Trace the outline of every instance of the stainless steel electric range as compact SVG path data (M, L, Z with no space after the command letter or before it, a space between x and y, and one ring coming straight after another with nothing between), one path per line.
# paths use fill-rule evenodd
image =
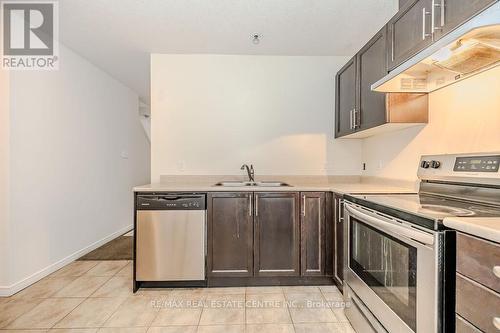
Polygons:
M443 219L453 216L468 217L500 217L500 153L422 156L417 175L420 180L419 194L365 195L346 195L344 209L345 222L344 229L345 241L344 262L344 296L351 305L345 312L357 332L421 333L440 332L453 332L455 252L455 232L443 227Z

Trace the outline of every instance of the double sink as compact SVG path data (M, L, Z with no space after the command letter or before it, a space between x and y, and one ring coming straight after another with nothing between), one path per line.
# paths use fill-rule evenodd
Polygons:
M283 182L275 181L258 181L254 182L248 181L221 181L223 182L216 183L215 186L230 187L247 187L245 186L254 187L283 187L292 186L288 184Z

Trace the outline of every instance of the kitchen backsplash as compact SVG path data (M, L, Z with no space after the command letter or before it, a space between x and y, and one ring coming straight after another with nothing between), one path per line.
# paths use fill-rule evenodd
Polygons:
M437 154L500 151L500 79L500 67L498 67L453 85L431 93L429 99L430 107L429 124L372 137L363 140L362 152L366 170L362 173L366 175L411 180L416 179L416 172L420 156L424 154Z

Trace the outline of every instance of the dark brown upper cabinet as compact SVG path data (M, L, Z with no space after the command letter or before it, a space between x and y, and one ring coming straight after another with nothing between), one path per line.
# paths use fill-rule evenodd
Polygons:
M371 85L387 74L387 27L384 27L336 74L336 82L335 137L358 138L364 138L379 132L402 128L427 122L428 112L428 100L426 94L389 94L372 91Z
M433 0L414 0L411 4L403 7L388 23L388 69L392 70L418 52L423 49L432 44L432 30L431 17Z
M254 260L255 276L296 276L300 275L300 257L299 202L299 192L255 192L255 209Z
M353 115L356 104L357 85L356 64L356 58L354 57L342 68L338 72L336 76L335 123L335 137L339 137L353 133L355 131L353 122L354 120Z
M414 0L399 0L399 10L400 10Z
M208 259L208 276L217 277L246 277L253 276L253 193L233 192L235 193L222 192L208 194Z
M326 239L325 235L326 195L324 192L301 192L301 215L300 219L301 233L301 275L306 276L321 275L325 275L325 261Z
M387 44L387 30L385 26L360 50L356 56L357 62L358 83L357 106L355 115L357 128L359 130L363 130L375 127L383 124L387 122L386 111L386 93L375 92L371 90L371 85L386 75L387 71L386 63L387 59Z
M437 40L451 31L492 4L499 0L435 0L434 3L434 40Z
M392 70L410 58L417 53L430 45L494 3L499 0L408 0L400 9L400 11L388 22L388 51L389 55L388 64L388 69Z
M335 137L354 138L362 138L388 131L428 123L428 98L425 93L398 93L387 91L387 94L372 91L371 86L397 67L450 32L498 1L499 0L401 0L399 12L343 67L339 70L336 76L335 125Z

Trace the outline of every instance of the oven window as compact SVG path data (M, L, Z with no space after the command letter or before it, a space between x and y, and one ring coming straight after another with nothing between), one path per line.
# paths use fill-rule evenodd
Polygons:
M412 329L416 332L416 281L417 249L401 241L354 218L350 218L350 254L349 263L352 270Z

